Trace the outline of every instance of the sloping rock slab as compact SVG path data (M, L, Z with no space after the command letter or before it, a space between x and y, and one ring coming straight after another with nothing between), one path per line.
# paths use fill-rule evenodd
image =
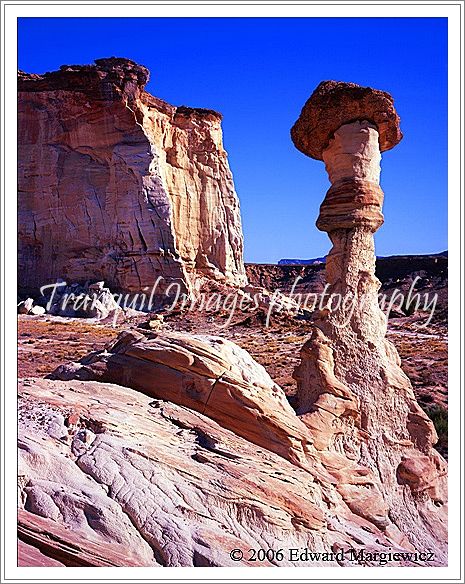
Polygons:
M303 469L275 454L248 442L199 413L149 397L128 388L96 382L37 380L20 382L20 440L19 463L20 539L54 560L67 565L104 565L179 566L212 566L257 565L246 558L249 549L285 549L282 561L265 560L258 565L308 565L308 562L290 561L286 549L298 548L330 552L341 548L385 551L404 550L372 523L352 513L331 481L323 481L314 468ZM242 562L232 562L229 553L236 548L245 552ZM328 562L313 561L312 565L341 565L334 559ZM352 565L347 558L342 565Z
M245 351L230 341L218 337L169 333L163 333L148 339L143 335L135 332L122 332L118 339L103 351L89 355L77 363L72 363L61 366L50 375L52 379L69 379L94 380L127 386L151 396L183 405L208 416L223 426L257 445L268 449L292 461L305 462L311 439L305 424L296 416L283 391L270 377L264 368L260 365Z

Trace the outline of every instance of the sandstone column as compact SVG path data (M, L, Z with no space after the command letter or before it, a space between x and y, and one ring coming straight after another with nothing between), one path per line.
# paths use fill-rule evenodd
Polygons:
M313 433L315 446L328 461L341 472L341 492L347 502L363 514L363 496L356 488L357 481L351 476L351 469L366 468L377 480L372 486L381 493L386 505L385 517L378 522L393 535L396 528L408 534L409 543L418 548L425 545L444 551L446 532L446 463L433 447L437 439L433 424L417 404L410 382L401 369L397 350L386 339L386 319L378 305L379 282L375 276L375 256L373 234L383 223L382 207L383 193L379 185L381 152L391 149L401 140L400 122L391 97L388 93L350 83L327 81L319 85L305 105L291 132L294 145L307 156L325 162L331 185L321 206L316 226L330 236L332 248L327 258L326 273L330 294L335 295L325 308L315 314L311 337L301 350L301 362L294 374L298 387L298 413Z

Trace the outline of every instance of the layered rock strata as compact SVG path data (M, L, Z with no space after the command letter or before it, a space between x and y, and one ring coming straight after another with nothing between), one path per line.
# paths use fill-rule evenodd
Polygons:
M393 525L386 529L385 507L368 472L340 456L323 457L309 444L307 462L287 459L276 452L276 442L271 439L264 447L245 439L251 416L238 416L232 431L199 411L154 398L127 387L94 381L25 379L19 385L19 548L22 565L113 566L310 566L380 565L378 553L400 553L389 565L441 564L442 557L415 559L406 536ZM255 411L265 437L271 427L268 421L275 411L275 430L281 423L281 434L296 435L296 429L311 434L295 414L291 427L279 394L263 391L261 396L253 388L263 382L261 371L247 369L245 362L242 374L250 377L246 387L233 391L232 399L240 401L243 413ZM250 562L250 549L283 550L281 555ZM290 556L290 548L328 554L310 559ZM236 548L244 553L243 559L234 562L229 553ZM152 387L156 388L160 375L151 375Z
M149 292L159 276L163 277L156 291L162 294L169 284L178 282L180 291L192 293L197 283L207 278L233 285L246 284L242 253L243 245L239 205L222 140L221 115L211 110L172 106L144 91L150 75L146 68L126 59L97 59L94 65L61 67L59 71L41 75L18 73L19 152L18 170L19 188L19 286L24 290L33 291L60 278L70 283L105 280L113 291L139 292L147 287Z
M327 448L326 439L339 431L335 426L331 408L345 419L359 416L357 399L341 384L334 380L334 385L340 393L331 396L327 390L318 404L321 408L314 416L297 415L290 406L282 389L274 383L264 369L243 350L230 341L215 337L166 332L141 334L127 331L120 334L119 338L102 351L90 354L77 363L69 363L61 366L49 377L54 380L69 381L79 380L86 383L112 383L131 388L151 397L175 403L206 416L237 436L276 455L281 459L276 468L280 468L286 461L309 474L321 489L321 499L331 502L335 513L345 517L354 525L362 524L387 540L389 545L412 551L413 547L403 529L395 525L389 515L389 505L384 495L378 474L342 449ZM440 563L444 557L439 553L433 562ZM325 510L324 515L332 516L333 511ZM325 539L324 549L328 549L329 539ZM430 474L432 483L438 478ZM325 354L320 354L319 359L326 358Z
M49 377L53 379L67 380L73 379L111 383L132 388L152 397L167 400L200 412L253 443L270 450L290 460L304 463L310 442L306 427L295 415L283 391L270 377L263 367L253 360L249 354L231 341L218 337L164 332L151 334L149 339L137 332L130 331L119 334L118 339L102 351L90 354L77 363L68 363L57 368Z
M382 205L383 196L379 183L381 151L392 148L402 137L392 98L386 93L345 83L325 82L320 84L306 104L291 133L296 147L313 158L324 160L332 184L321 207L317 227L328 233L333 246L327 258L328 305L315 315L311 337L301 351L301 362L295 372L298 388L298 415L311 431L315 446L323 457L336 453L364 467L377 478L389 519L404 532L414 547L426 546L443 554L447 546L447 462L433 449L437 439L434 427L415 399L410 381L402 371L397 350L386 338L386 319L378 304L379 282L375 276L375 258L373 234L383 222Z

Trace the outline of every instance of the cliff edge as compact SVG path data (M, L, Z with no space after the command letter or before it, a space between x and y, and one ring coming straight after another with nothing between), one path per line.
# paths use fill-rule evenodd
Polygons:
M234 286L247 283L243 261L243 241L239 204L222 139L221 115L212 110L172 106L144 91L150 71L130 60L115 57L96 60L94 65L64 65L57 71L40 75L18 72L19 146L18 158L19 204L19 289L32 291L59 278L69 281L104 280L115 290L135 292L152 287L160 275L159 291L177 281L182 292L191 292L199 279L210 279Z

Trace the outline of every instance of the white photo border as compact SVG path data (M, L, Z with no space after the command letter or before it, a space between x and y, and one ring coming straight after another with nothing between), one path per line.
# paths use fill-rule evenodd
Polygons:
M2 351L1 434L1 530L1 582L275 582L463 582L463 469L462 465L463 445L463 283L463 33L464 1L436 2L331 1L323 2L179 2L69 1L31 2L0 0L2 24L1 66L2 70L2 101L1 122L2 152L1 245L2 249L1 294ZM344 570L340 567L178 568L131 568L17 567L16 509L17 367L17 149L17 18L22 17L108 17L111 6L111 17L179 17L181 12L183 17L345 17L349 18L378 17L448 17L448 126L449 332L449 565L445 567L355 567ZM425 150L425 164L429 154Z

